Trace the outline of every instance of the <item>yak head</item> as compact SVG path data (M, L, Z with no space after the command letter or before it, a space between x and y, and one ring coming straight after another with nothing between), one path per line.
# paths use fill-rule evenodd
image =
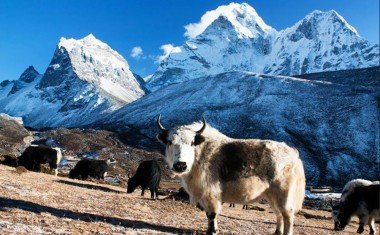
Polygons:
M330 202L331 204L332 210L331 214L334 221L334 230L336 231L340 231L344 230L344 229L350 221L350 218L351 216L343 211L342 208L341 204L335 205L332 204L332 202Z
M74 179L78 176L78 175L75 169L71 169L73 170L70 170L69 174L69 178Z
M139 185L138 183L134 177L129 177L129 179L127 185L127 193L133 193L134 191Z
M185 126L181 126L170 130L165 129L162 125L160 121L160 115L157 120L158 127L159 127L161 132L157 136L158 140L165 145L165 159L173 173L180 176L189 173L195 161L195 148L199 145L206 140L202 135L202 133L205 129L207 124L203 117L202 123L202 127L198 130L194 130L190 128Z
M339 211L337 215L337 218L335 222L336 223L336 227L335 230L340 231L344 230L347 225L349 224L351 217L348 213L343 212Z

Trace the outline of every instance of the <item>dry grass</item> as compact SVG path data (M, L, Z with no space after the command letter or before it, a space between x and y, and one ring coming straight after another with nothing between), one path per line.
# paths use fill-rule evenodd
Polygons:
M174 234L201 233L206 230L206 218L203 212L185 202L174 201L170 199L151 200L148 194L141 198L139 190L132 194L126 194L125 188L85 181L73 180L41 173L29 172L18 174L14 167L0 166L0 234L95 234ZM265 204L256 204L265 211L253 210L242 210L239 204L234 208L230 208L225 203L222 214L219 218L219 225L222 234L266 234L273 233L275 228L275 216L269 206ZM332 230L333 225L328 212L324 211L307 210L307 214L303 213L297 216L295 224L295 234L311 234L315 235L336 234L355 234L357 223L351 224L344 233L337 233ZM162 185L171 188L177 188L178 184L167 182Z

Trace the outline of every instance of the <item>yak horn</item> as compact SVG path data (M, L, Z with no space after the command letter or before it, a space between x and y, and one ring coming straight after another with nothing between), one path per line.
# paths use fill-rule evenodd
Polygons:
M166 131L166 130L161 123L160 118L161 120L161 114L160 114L157 119L157 124L161 131Z
M205 130L206 126L206 121L204 117L202 117L203 126L202 127L200 130L196 131L196 134L200 134Z

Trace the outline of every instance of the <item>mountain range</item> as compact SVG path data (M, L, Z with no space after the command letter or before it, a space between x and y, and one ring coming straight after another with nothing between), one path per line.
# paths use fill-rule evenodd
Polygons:
M246 71L277 75L296 75L326 71L331 71L370 67L379 65L379 44L373 45L359 35L355 28L348 24L345 19L333 10L325 12L316 10L311 13L291 27L278 31L267 25L252 7L246 3L240 4L232 3L208 12L203 16L200 23L186 26L196 32L178 49L170 53L168 57L161 62L159 67L150 79L147 85L150 90L157 90L164 86L185 81L204 76L213 75L224 72L235 71Z

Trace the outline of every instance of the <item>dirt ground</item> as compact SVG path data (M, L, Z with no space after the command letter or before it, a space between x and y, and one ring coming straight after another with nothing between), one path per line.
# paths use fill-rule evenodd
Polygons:
M175 201L162 196L157 200L151 200L149 192L143 197L139 196L142 191L138 190L131 194L127 194L124 188L93 182L76 180L40 173L31 172L17 173L15 168L0 165L0 234L201 234L205 232L207 224L204 212L185 202ZM221 234L269 234L275 231L275 216L267 204L255 204L255 210L242 210L240 205L230 209L228 204L224 204L222 214L218 219ZM336 232L332 230L333 224L329 212L325 211L311 210L304 209L301 214L296 216L295 225L295 234L311 234L315 235L336 234L354 234L358 226L357 222L351 223L344 232ZM163 182L162 187L173 187L173 183L167 183ZM366 233L370 232L366 227Z

